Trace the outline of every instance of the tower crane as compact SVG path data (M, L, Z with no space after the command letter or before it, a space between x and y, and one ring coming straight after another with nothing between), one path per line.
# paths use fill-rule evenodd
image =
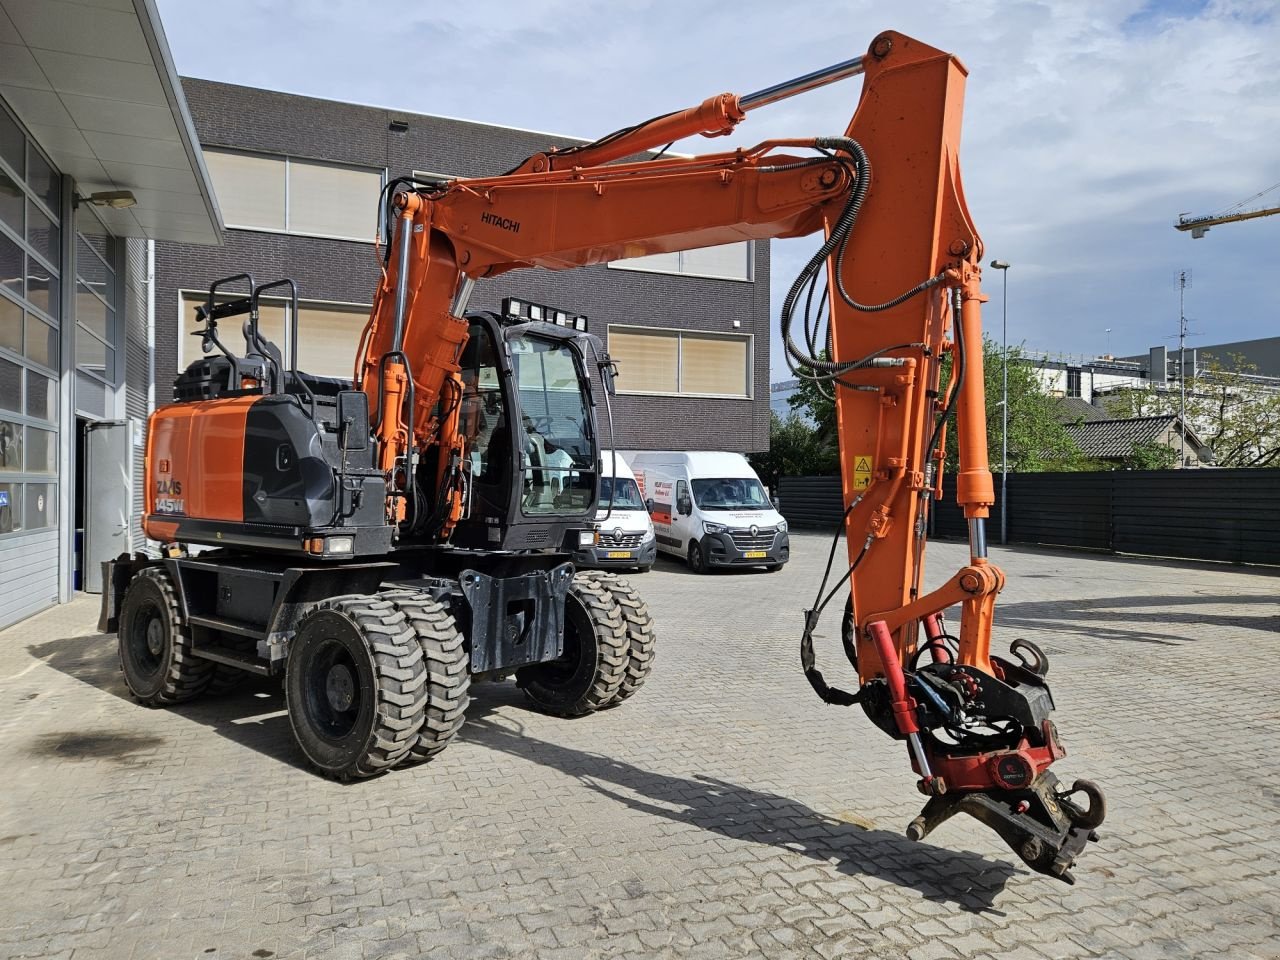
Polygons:
M1180 231L1191 232L1193 239L1202 238L1212 226L1240 221L1260 218L1280 213L1280 205L1276 205L1249 210L1242 209L1246 206L1280 187L1278 183L1216 214L1192 217L1182 213L1174 228Z

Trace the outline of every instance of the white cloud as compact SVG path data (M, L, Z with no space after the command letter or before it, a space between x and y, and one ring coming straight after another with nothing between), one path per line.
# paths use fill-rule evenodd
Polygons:
M974 0L965 4L844 2L825 4L745 0L730 7L700 1L613 3L606 0L444 3L159 0L179 71L196 76L590 137L726 90L743 93L861 53L876 32L891 27L957 54L970 70L962 157L968 200L990 255L1010 260L1010 339L1049 349L1085 353L1104 350L1107 326L1116 352L1140 352L1176 330L1178 270L1191 266L1197 283L1187 302L1210 342L1280 333L1269 283L1280 238L1280 218L1220 227L1198 242L1170 227L1180 211L1213 211L1280 180L1280 14L1266 0L1013 2ZM773 137L840 133L855 106L859 81L848 81L753 114L732 140L688 142L679 149L706 150ZM775 243L774 308L814 241ZM989 277L995 310L1000 292Z

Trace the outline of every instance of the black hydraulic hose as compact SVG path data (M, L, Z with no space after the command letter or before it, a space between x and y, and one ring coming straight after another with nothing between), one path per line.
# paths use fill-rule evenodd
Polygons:
M855 224L870 185L872 173L870 161L860 144L848 137L830 137L814 140L819 150L828 148L841 151L851 157L854 168L854 184L844 208L826 239L799 274L784 299L782 310L782 333L789 364L795 371L795 363L823 373L838 374L853 368L849 365L804 354L791 336L792 319L796 304L804 288L835 252L836 289L845 303L854 309L863 312L877 312L890 309L941 283L944 278L943 274L928 278L904 293L882 304L866 305L855 301L844 288L841 272L847 241Z

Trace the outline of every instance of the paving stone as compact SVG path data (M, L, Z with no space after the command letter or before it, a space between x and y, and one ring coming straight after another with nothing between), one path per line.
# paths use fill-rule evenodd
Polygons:
M95 635L96 601L83 598L0 633L0 958L73 956L73 960L126 960L165 954L207 960L373 958L818 958L1061 960L1084 957L1255 960L1279 956L1280 790L1280 725L1271 714L1244 725L1229 708L1245 689L1263 706L1280 700L1280 678L1260 667L1280 655L1280 576L1256 569L992 548L1010 578L996 610L997 652L1022 635L1050 652L1058 726L1070 753L1055 769L1100 782L1115 813L1078 864L1073 888L1031 873L987 828L958 816L919 844L901 836L920 804L901 744L881 735L861 713L819 703L797 667L799 622L826 560L826 538L795 532L792 561L781 573L693 576L666 561L634 580L659 623L659 659L642 691L621 707L571 722L532 712L512 682L476 684L469 718L457 742L429 764L344 786L312 775L291 740L279 683L250 679L238 693L147 711L126 698L111 639ZM850 683L833 616L818 626L819 665L836 683ZM967 560L962 544L931 544L928 585L938 585Z

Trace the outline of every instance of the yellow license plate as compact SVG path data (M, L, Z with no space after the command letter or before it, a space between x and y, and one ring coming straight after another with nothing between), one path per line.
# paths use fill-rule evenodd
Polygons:
M632 553L629 551L611 551L606 554L607 559L628 559L632 557Z
M748 559L755 559L764 558L768 555L766 551L748 551L743 555Z

